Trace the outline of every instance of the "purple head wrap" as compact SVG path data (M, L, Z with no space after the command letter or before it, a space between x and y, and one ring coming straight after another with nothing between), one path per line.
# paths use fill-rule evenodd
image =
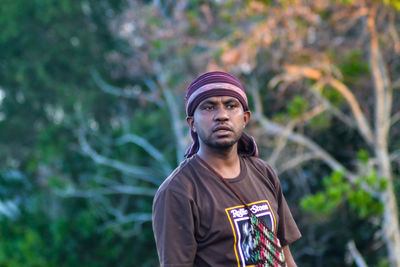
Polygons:
M219 71L215 71L213 72L208 72L201 75L190 84L186 91L186 110L187 116L191 117L199 104L207 98L217 96L231 96L237 98L242 105L245 111L248 111L248 103L246 93L239 80L230 74ZM258 150L254 138L244 133L238 142L238 153L245 156L258 156ZM184 157L188 158L197 153L199 146L199 142L197 134L191 130L192 143L188 150L187 150Z

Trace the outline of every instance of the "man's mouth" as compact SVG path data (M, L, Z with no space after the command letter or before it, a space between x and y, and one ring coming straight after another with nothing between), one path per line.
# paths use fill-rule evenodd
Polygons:
M232 128L226 125L218 125L220 126L216 126L213 130L213 133L218 137L225 137L231 135L233 131Z
M216 126L213 130L213 132L232 132L232 128L229 127L229 126L219 125L221 126Z

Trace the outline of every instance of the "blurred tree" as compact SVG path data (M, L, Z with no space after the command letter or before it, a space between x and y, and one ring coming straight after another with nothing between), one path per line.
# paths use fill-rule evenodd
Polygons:
M152 266L157 264L151 230L151 202L156 188L182 158L189 141L184 118L184 90L188 82L201 72L218 69L227 70L241 77L252 96L253 120L248 129L257 139L262 156L280 172L285 193L305 237L294 245L293 252L300 266L338 266L367 263L378 266L399 266L398 221L396 195L399 189L398 122L400 115L396 102L400 85L400 54L398 1L187 1L53 1L37 0L28 2L3 0L0 23L4 33L0 38L0 148L6 153L0 154L1 180L1 243L2 251L31 251L28 265L59 264L72 265L83 262L88 265ZM25 264L25 259L15 254L7 259L0 256L0 265ZM47 254L39 248L51 243L51 253ZM300 202L304 208L315 213L304 214L297 203L310 194ZM102 252L113 246L111 256ZM77 253L86 249L87 254Z
M259 19L241 31L235 31L235 44L230 39L226 41L225 49L219 61L220 66L246 74L254 86L255 117L259 124L257 132L275 137L273 149L269 151L268 161L276 166L280 172L292 169L311 160L321 161L333 171L340 171L349 184L343 188L334 186L335 174L327 179L326 191L304 201L303 205L320 212L328 212L337 207L347 198L351 206L357 207L360 216L382 215L382 237L386 245L391 266L400 266L400 229L395 185L398 174L392 163L398 164L397 153L397 142L391 143L397 134L398 108L392 109L393 97L397 98L398 94L392 95L399 86L399 60L398 15L395 10L375 1L349 1L345 3L314 1L280 1L265 5L249 1L246 9L240 11L243 16L239 18L241 25L250 21L246 16L251 14ZM256 83L261 80L267 81L270 89L277 90L277 96L290 100L274 103L279 116L274 121L273 108L265 102L268 98ZM350 139L350 144L324 136L337 132L336 127L340 127ZM371 155L363 165L358 161L357 152L361 149L368 150ZM398 9L398 1L388 3ZM315 125L324 121L324 129ZM267 71L271 74L276 73L273 77L265 77Z
M114 48L125 45L113 36L109 23L122 9L125 1L70 1L66 0L56 1L39 0L29 1L3 1L0 6L0 25L2 32L0 39L0 138L0 178L6 182L0 184L0 237L0 266L106 266L118 264L122 266L155 265L151 224L141 223L145 230L138 237L139 226L135 230L137 234L130 238L115 234L112 226L108 227L109 220L104 217L103 207L97 206L96 197L80 199L65 198L66 192L93 184L93 178L104 181L102 174L106 174L80 152L77 138L79 130L84 124L93 132L106 129L108 135L113 133L109 126L122 106L119 99L113 98L99 90L92 76L93 69L107 77L111 77L114 66L108 59ZM145 204L136 201L132 205L148 210L151 205L151 196ZM107 174L114 179L113 174L109 170Z
M303 193L321 189L325 191L303 201L304 207L329 215L337 208L342 208L346 199L350 216L358 216L368 221L381 216L382 222L381 233L371 224L371 230L383 234L371 241L371 249L382 255L376 248L382 239L386 245L391 266L399 266L399 227L395 186L398 173L390 164L398 165L398 144L388 140L395 140L397 133L398 109L392 109L393 99L399 97L395 90L399 85L399 72L398 59L399 49L397 1L386 2L366 1L267 1L225 1L216 3L207 1L178 1L174 7L156 4L154 8L136 1L117 23L120 35L127 40L134 55L121 61L136 71L125 75L152 75L156 85L168 85L180 97L184 96L182 77L192 78L193 74L212 69L225 69L243 77L253 92L254 116L257 123L250 125L250 130L258 139L264 155L269 155L267 161L274 165L283 176L289 173L295 177L301 176L304 184L292 180L288 183L283 181L284 186L291 183L302 187ZM362 262L350 234L347 236L348 251L358 265ZM329 255L319 252L319 258L326 260L318 265L324 265ZM358 155L361 151L369 151L363 161ZM316 246L329 246L323 237ZM178 116L170 110L175 126ZM317 178L327 176L323 183ZM377 265L379 260L369 257ZM167 103L167 96L160 94ZM307 180L318 185L308 184Z

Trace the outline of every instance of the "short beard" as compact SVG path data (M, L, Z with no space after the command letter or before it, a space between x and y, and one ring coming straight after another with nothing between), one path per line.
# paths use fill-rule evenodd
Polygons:
M198 132L198 136L199 140L200 141L205 145L209 147L217 150L226 151L230 150L240 139L243 133L243 131L240 131L232 140L228 141L220 141L217 139L213 139L210 137L206 137L200 132Z
M208 146L209 147L220 150L228 150L234 146L238 141L239 140L235 140L220 142L216 141L207 139L203 140L202 140L204 144Z

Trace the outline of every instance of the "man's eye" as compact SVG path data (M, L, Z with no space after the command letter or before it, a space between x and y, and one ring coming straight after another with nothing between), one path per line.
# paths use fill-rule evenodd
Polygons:
M213 108L213 106L204 106L203 109L206 110L212 110Z
M229 109L233 109L237 107L237 105L235 104L228 104L227 107Z

